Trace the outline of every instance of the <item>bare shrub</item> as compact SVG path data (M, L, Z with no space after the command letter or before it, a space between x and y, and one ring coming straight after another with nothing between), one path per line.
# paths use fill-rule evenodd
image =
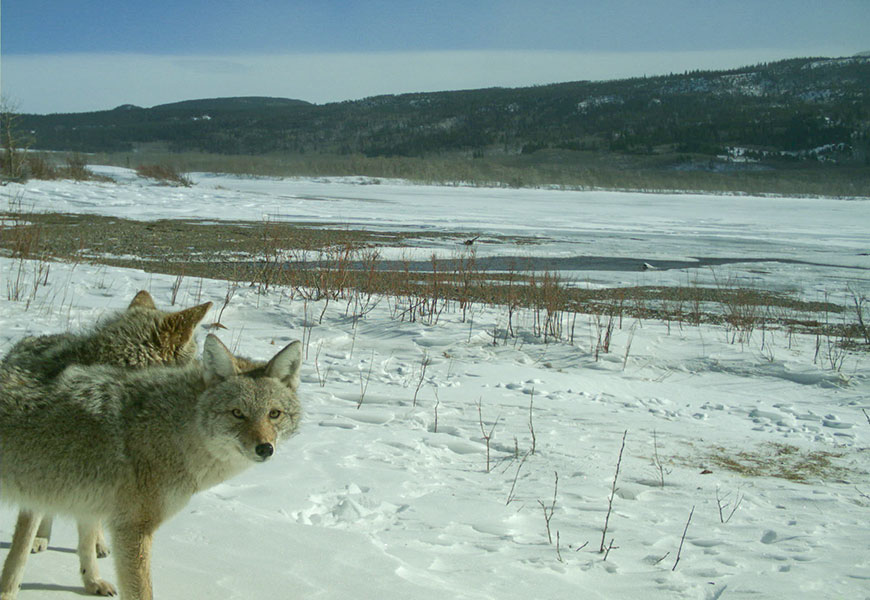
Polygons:
M852 294L852 300L854 305L857 321L858 328L859 332L863 338L865 344L870 345L870 330L865 319L865 306L868 300L867 296L853 291Z
M18 116L14 111L15 109L4 100L0 102L0 148L2 152L0 156L0 175L3 179L16 180L23 180L26 176L26 153L28 144L18 127Z
M595 326L596 336L593 351L595 361L598 361L602 353L606 354L610 352L610 348L613 332L615 325L615 315L613 311L608 311L609 315L605 316L599 313L595 315Z
M719 517L722 524L727 524L732 518L740 506L744 498L738 489L733 501L729 499L732 497L730 492L722 496L718 487L717 486L716 497ZM731 511L727 511L730 507Z
M455 262L455 271L454 276L457 283L457 294L460 307L462 311L462 322L466 322L467 312L473 302L474 296L472 292L473 287L479 278L479 274L477 270L476 252L472 247L465 256L458 257Z
M194 183L185 174L181 173L173 166L167 163L159 164L145 164L137 166L135 170L138 176L156 180L163 184L175 186L189 187Z
M7 213L0 220L0 245L8 248L14 261L10 264L6 279L7 299L11 301L25 301L28 308L37 295L40 286L47 286L51 263L42 248L42 227L33 224L24 209L21 196L10 199Z
M74 153L67 156L66 161L66 166L61 170L62 176L78 181L82 181L92 179L94 174L87 168L88 163L86 155L78 153Z
M59 175L58 169L49 162L43 155L30 153L27 157L27 170L30 178L41 180L50 180L57 179Z
M529 276L528 285L525 289L527 296L526 301L533 309L533 331L536 336L543 337L545 343L549 339L560 339L562 335L564 322L564 312L568 302L568 296L565 286L560 279L558 273L545 271L539 275L534 273Z

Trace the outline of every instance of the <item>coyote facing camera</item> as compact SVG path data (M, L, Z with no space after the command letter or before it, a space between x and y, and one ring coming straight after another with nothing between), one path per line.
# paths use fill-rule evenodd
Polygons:
M0 600L14 600L40 516L44 513L71 514L88 530L93 530L93 522L102 519L110 529L122 600L151 600L150 557L152 536L161 523L186 505L193 494L221 482L254 464L271 458L279 440L297 430L301 412L297 395L302 344L293 341L265 364L235 358L214 335L206 337L202 361L183 367L165 367L136 370L105 366L69 367L45 389L16 386L0 400L0 453L3 457L0 479L4 498L23 507L4 568ZM80 540L80 550L94 554L88 564L96 563L93 540Z
M0 401L10 386L46 386L67 367L74 365L91 365L102 364L138 368L154 365L183 365L193 361L197 351L194 335L195 328L213 304L209 302L175 312L158 310L149 292L143 290L137 293L125 311L120 311L102 320L93 328L81 333L67 333L23 338L13 346L0 363ZM87 553L82 555L81 569L84 586L89 593L109 595L115 591L112 585L99 579L96 569L85 564ZM43 516L32 548L32 552L40 552L48 548L52 524L51 514ZM96 531L81 531L80 537L94 539L97 556L106 556L109 552L98 523Z

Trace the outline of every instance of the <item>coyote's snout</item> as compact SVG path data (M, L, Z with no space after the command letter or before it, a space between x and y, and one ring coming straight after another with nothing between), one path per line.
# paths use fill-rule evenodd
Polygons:
M241 413L237 417L234 412L234 418L238 420L240 445L244 454L253 460L260 462L267 460L275 453L275 445L278 432L278 426L282 415L280 409L271 409L268 414L255 417L247 416Z

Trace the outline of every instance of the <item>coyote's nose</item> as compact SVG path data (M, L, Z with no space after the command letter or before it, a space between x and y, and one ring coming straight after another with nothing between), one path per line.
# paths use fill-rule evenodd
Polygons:
M263 443L256 446L255 451L258 456L265 460L271 456L274 452L274 446L270 443Z

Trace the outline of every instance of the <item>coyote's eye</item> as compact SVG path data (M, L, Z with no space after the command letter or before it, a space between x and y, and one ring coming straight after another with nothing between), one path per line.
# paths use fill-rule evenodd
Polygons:
M245 417L244 415L240 409L232 409L232 414L235 418L240 419L244 419Z
M269 418L272 419L276 419L280 417L281 413L281 411L277 409L271 409L269 413Z

